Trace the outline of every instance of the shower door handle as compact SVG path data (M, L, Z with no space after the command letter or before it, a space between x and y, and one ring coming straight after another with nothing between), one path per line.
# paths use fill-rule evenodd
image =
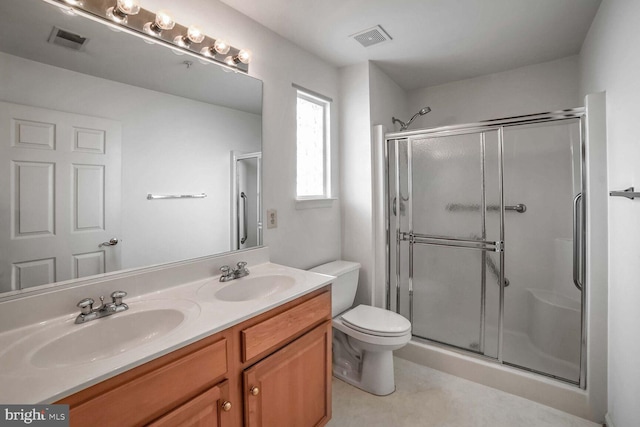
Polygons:
M396 207L397 201L397 197L394 197L392 205L393 216L397 216L397 211Z
M248 222L247 215L247 208L246 210L247 202L247 197L245 193L241 192L240 196L242 200L243 204L243 219L244 235L239 243L244 244L248 238L247 235Z
M582 199L583 195L582 193L578 193L573 200L573 280L574 284L578 290L583 291L583 285L580 280L580 269L582 252L582 241L579 210L578 207Z

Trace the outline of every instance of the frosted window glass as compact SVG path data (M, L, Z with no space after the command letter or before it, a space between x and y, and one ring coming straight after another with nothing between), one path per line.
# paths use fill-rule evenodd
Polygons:
M329 105L314 102L299 96L297 101L297 197L327 196L325 185L325 116L325 109Z

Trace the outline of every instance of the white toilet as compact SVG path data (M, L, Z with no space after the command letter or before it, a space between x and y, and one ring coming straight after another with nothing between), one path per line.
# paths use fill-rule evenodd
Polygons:
M393 364L393 351L406 345L411 338L411 323L405 318L393 312L379 308L363 305L351 308L356 294L360 264L346 261L334 261L314 268L309 271L338 277L332 285L333 349L333 375L359 388L376 395L388 395L395 391Z

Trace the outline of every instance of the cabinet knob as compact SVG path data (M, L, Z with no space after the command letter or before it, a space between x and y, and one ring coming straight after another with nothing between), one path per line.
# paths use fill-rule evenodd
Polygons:
M259 388L254 386L255 387L251 387L250 392L253 396L257 396L260 392Z
M231 402L227 401L225 401L221 406L223 410L223 411L227 412L231 410L232 405Z

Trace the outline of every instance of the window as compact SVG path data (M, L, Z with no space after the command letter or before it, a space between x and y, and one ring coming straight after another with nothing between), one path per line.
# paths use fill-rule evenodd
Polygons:
M330 166L329 143L329 114L331 100L308 91L296 87L297 91L297 200L330 199Z

